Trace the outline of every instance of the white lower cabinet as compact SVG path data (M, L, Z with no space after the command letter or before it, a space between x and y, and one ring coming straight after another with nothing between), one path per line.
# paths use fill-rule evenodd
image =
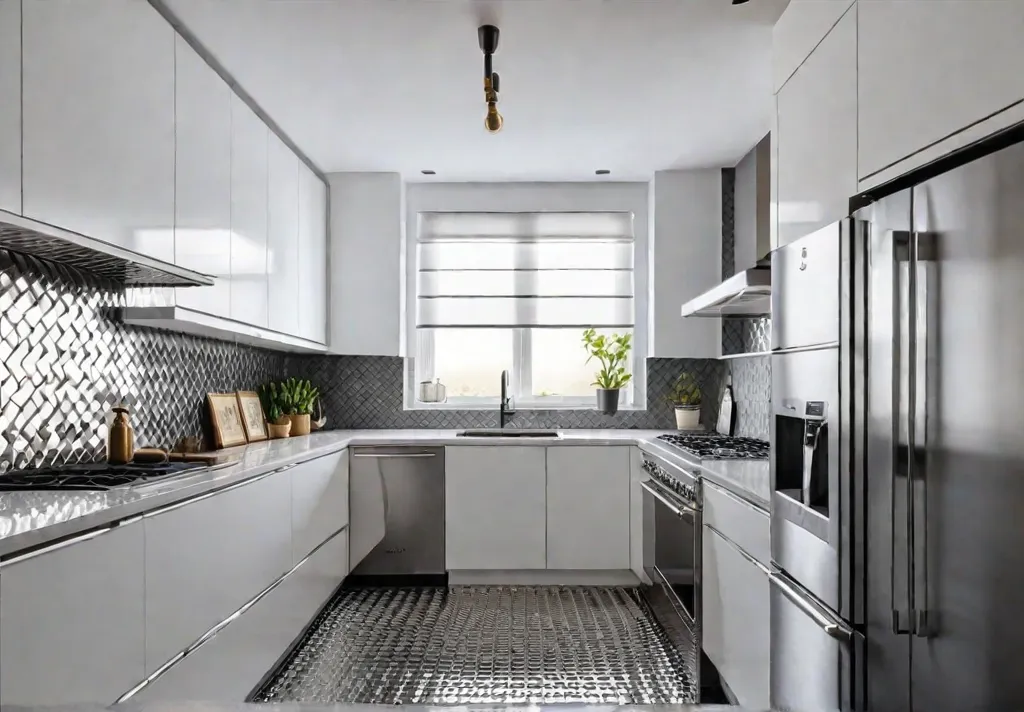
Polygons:
M92 703L108 705L145 677L144 656L143 526L140 521L4 568L0 580L0 704L35 706Z
M191 644L212 627L224 620L292 567L291 523L292 519L291 472L285 471L219 494L145 518L145 589L146 671L150 673Z
M132 701L140 702L184 700L202 700L208 702L243 702L316 614L345 577L348 568L338 566L347 556L348 544L347 531L343 531L325 543L300 567L243 615L140 692Z
M330 536L349 523L349 463L347 449L300 464L291 471L292 485L292 509L291 513L292 529L292 563L296 564Z
M630 448L601 446L547 447L547 568L562 570L629 570L630 564Z
M546 568L546 483L545 448L526 446L474 446L447 447L445 468L446 546L446 565L449 570L525 570Z
M21 106L19 101L9 99L21 95L21 0L0 0L0 96L8 98L0 104L0 209L20 214L22 210L21 154L22 150L21 119Z
M705 525L703 532L702 561L702 631L704 651L714 664L725 683L735 696L739 705L753 709L769 708L770 612L770 583L767 569L712 527Z

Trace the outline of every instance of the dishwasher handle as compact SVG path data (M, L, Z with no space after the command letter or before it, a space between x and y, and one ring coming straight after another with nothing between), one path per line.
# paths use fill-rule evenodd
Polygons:
M405 453L401 454L393 453L366 453L354 452L351 456L358 458L394 459L423 458L433 458L437 454L428 452Z

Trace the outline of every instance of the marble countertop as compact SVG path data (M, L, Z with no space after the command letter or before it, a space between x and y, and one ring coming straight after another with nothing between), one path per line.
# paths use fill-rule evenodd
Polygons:
M260 442L221 451L235 459L227 465L203 469L135 487L124 487L101 492L63 491L8 492L0 494L0 563L24 551L137 516L165 505L247 480L282 466L328 454L350 446L371 445L479 445L556 446L629 444L687 467L705 467L712 479L744 496L762 499L766 506L769 485L767 463L699 462L687 459L681 452L656 440L661 430L601 430L595 429L559 430L559 438L458 437L458 430L340 430L320 432L306 436ZM763 465L763 475L755 468L734 465Z

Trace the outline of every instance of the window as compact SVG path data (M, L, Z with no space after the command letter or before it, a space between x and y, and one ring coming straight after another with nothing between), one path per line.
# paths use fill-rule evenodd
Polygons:
M595 362L588 364L582 342L582 330L592 327L603 333L633 332L635 314L633 268L634 257L633 220L630 212L560 212L514 213L426 212L418 215L416 246L416 337L415 382L439 380L445 385L449 405L466 407L492 405L499 399L501 370L510 371L511 393L518 407L569 407L593 404ZM633 404L631 386L624 394L624 405ZM634 347L633 371L642 360Z

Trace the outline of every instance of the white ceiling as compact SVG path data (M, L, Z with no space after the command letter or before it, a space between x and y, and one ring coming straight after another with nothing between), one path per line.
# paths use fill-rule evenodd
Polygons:
M170 8L322 171L399 171L409 179L422 180L421 169L437 170L436 180L589 180L599 167L612 170L611 180L647 180L657 169L731 166L770 129L771 85L771 28L788 0L754 0L734 8L728 0L165 0ZM475 28L486 21L500 26L501 36L493 67L501 76L500 109L506 124L497 136L483 129L482 57Z

